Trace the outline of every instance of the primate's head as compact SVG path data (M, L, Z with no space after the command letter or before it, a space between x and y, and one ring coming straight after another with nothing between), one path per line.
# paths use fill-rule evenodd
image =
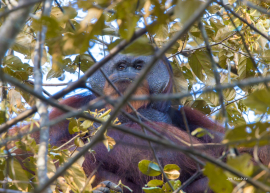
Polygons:
M102 67L103 70L118 89L123 95L126 90L139 75L142 70L151 60L151 56L139 56L121 55L119 54L112 59ZM159 60L148 74L147 77L133 95L155 94L162 93L167 93L171 92L172 88L172 79L170 75L170 69L169 64L165 64L163 60ZM89 78L91 86L95 90L102 92L107 95L114 97L118 97L118 94L116 92L105 79L101 72L99 70ZM138 101L131 104L137 109L141 107L146 107L149 103L145 101ZM151 105L157 109L161 109L165 108L165 104L156 102Z

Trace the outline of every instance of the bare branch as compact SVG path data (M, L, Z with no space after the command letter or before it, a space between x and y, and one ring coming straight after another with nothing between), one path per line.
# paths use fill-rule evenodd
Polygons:
M213 56L210 44L209 43L207 34L202 22L199 22L199 27L201 31L202 35L206 45L206 48L208 52L211 62L215 79L217 87L218 86L220 86L220 76L217 70L217 65L213 57ZM223 118L225 119L225 128L227 131L228 127L228 120L226 112L226 109L224 103L224 97L222 91L223 90L217 90L219 97L219 102L221 106Z
M0 38L1 36L0 43L0 60L1 62L5 55L7 50L12 46L17 35L25 24L25 22L28 17L34 3L29 6L27 6L23 9L19 9L11 13L10 14L3 24L0 29ZM36 3L38 1L30 0L22 0L20 1L19 2L19 7L23 6L25 4L29 5L30 2L34 2ZM0 66L0 68L0 80L1 78L2 71Z
M13 9L7 10L6 10L0 13L0 18L5 16L11 13L20 9L22 9L26 7L32 6L37 3L43 2L45 0L36 0L34 1L35 0L28 2L16 7L11 8Z
M189 92L185 93L165 94L167 95L162 94L152 95L151 96L145 95L135 96L130 99L135 101L138 100L148 100L152 101L161 100L168 100L181 99L186 97L191 96L195 94L199 94L203 93L212 92L216 90L223 90L229 88L233 88L237 86L239 87L243 87L248 86L255 85L257 84L270 82L270 78L269 76L267 77L261 77L251 78L247 78L241 81L239 81L229 84L224 84L210 88L206 88L206 89L190 93ZM120 98L117 100L121 100L121 98Z
M43 126L49 121L48 108L46 102L36 99L36 104L38 112L40 116L40 123L41 127L40 132L40 143L38 152L37 163L38 175L39 185L43 185L48 179L47 172L47 156L48 152L49 134L49 127ZM46 31L47 31L47 27L45 26L41 26L41 31L40 31L38 36L38 40L36 43L35 55L34 62L34 77L35 81L34 86L34 90L41 95L42 95L43 91L42 84L42 77L43 79L41 65L42 61L45 37ZM52 0L46 0L43 6L43 15L48 16L50 15ZM52 192L50 188L47 188L47 189L43 191L48 193Z

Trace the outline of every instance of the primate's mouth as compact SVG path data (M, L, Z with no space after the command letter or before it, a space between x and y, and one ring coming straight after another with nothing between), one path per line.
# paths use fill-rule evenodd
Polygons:
M104 90L104 94L113 98L117 98L119 97L118 90L123 95L125 94L127 90L136 79L138 77L137 74L133 73L127 73L124 75L123 73L122 75L116 74L110 76L109 78L115 86L116 87L118 91L117 91L106 81L105 83ZM147 80L144 80L138 87L134 93L132 94L137 96L142 95L148 95L150 94L149 90L149 86ZM143 108L147 106L149 102L150 101L130 101L130 104L136 109ZM127 104L124 109L128 112L132 112L132 110ZM105 106L110 109L114 108L110 105Z
M132 83L134 80L128 77L122 77L120 78L112 79L111 81L114 83Z
M112 82L118 90L120 93L124 94L127 88L132 84L133 80L129 78L119 78L112 80ZM108 86L113 90L110 90L110 93L114 95L115 94L119 95L116 93L118 92L114 90L108 82Z
M109 78L112 82L116 84L120 84L124 83L125 84L129 84L135 81L138 76L138 74L137 73L133 73L127 72L125 73L117 73L113 74L110 76L109 77Z

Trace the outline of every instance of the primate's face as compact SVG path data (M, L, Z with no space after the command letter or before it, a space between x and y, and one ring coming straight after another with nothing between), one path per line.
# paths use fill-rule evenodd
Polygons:
M151 56L139 56L121 55L117 55L109 62L105 64L102 68L103 70L109 78L115 85L121 93L124 93L125 91L130 85L138 76L142 70L151 60ZM165 89L169 82L170 76L168 69L164 63L160 59L155 65L152 69L148 74L146 80L142 83L141 87L147 88L148 94L157 93L161 93ZM100 71L98 71L89 78L92 88L101 92L105 90L103 89L108 87L105 79Z

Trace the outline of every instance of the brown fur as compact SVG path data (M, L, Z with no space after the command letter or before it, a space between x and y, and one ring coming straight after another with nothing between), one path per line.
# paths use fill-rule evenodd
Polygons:
M131 187L136 192L141 192L141 187L153 178L142 174L138 169L138 162L144 159L155 161L152 151L149 148L148 142L127 134L115 130L109 129L108 135L121 143L115 146L115 147L110 154L102 143L98 144L94 149L96 152L95 159L92 155L86 155L87 158L83 166L87 174L90 174L97 165L101 162L102 164L100 168L101 173L97 173L97 183L104 180L110 180L115 183L119 180ZM191 175L197 171L197 166L195 161L194 161L183 153L170 150L158 145L154 145L159 159L162 165L171 164L173 163L178 165L181 169L181 173L180 180L183 182L188 179ZM165 123L156 123L161 127L158 128L154 127L151 123L146 123L151 127L157 131L162 133L169 139L175 143L183 146L187 146L181 142L176 138L180 138L189 143L190 143L189 137L187 133L172 126ZM222 149L217 150L212 148L204 150L204 152L212 156L217 157L221 155ZM124 125L135 131L142 132L142 130L140 126L134 123L129 123ZM199 144L203 142L193 137L192 138L192 144ZM165 132L160 128L165 128L167 128ZM128 143L129 145L121 144L123 143ZM140 144L141 148L136 145ZM111 171L108 173L104 172L106 171ZM98 162L93 161L96 159Z
M120 96L119 95L110 84L106 81L104 88L104 93L106 96L110 96L114 99L116 99ZM135 91L134 95L149 95L149 88L147 80L143 81L142 85L138 87L139 88ZM126 89L131 85L131 82L129 81L117 81L119 82L115 82L114 84L121 94L125 94ZM147 106L149 103L149 101L130 101L130 103L136 110L142 107L143 108L147 107ZM124 109L126 112L131 113L132 111L132 110L127 104L124 108ZM110 109L113 109L113 106L109 104L106 107Z
M118 142L110 154L102 143L98 144L93 148L96 152L95 157L88 152L85 156L85 161L83 165L86 174L89 175L95 170L98 165L101 165L96 174L96 185L104 180L108 180L118 184L119 179L137 193L142 192L142 187L153 177L148 177L142 174L138 168L138 162L144 159L155 161L152 151L149 148L148 142L125 133L112 129L108 129L108 135ZM191 136L191 141L189 135L186 131L185 125L183 122L183 116L179 110L173 110L170 116L173 120L174 125L158 122L154 124L147 122L146 124L173 142L182 146L186 146L180 141L183 140L189 143L197 144L204 143L216 143L221 141L223 137L224 128L209 119L201 113L188 107L183 107L190 131L194 130L198 127L203 127L213 134L216 138L212 139L207 135L198 139L198 138ZM177 164L181 169L180 181L183 183L193 174L198 170L196 162L182 152L172 151L163 147L158 145L154 145L159 160L163 166L167 164ZM68 126L69 122L66 120L57 124L50 128L50 144L59 146L70 140L72 136L68 131ZM93 95L76 95L62 101L61 104L65 104L75 108L80 108L95 98ZM125 78L124 76L118 77L118 74L114 74L109 77L123 95L136 75L133 72L132 77ZM189 193L203 193L208 187L206 177L200 176L197 180L188 186L185 191ZM149 90L151 84L155 84L145 80L133 95L139 95L152 94ZM217 158L221 155L223 148L202 149L202 152ZM152 108L148 101L136 101L131 103L135 109ZM104 94L109 95L114 98L120 97L106 81L104 88ZM138 124L131 122L123 124L130 129L138 132L142 132L142 128ZM50 121L64 114L59 110L54 108L50 114ZM172 89L172 77L169 82L162 91L162 94L171 93ZM168 102L159 103L159 111L165 113L170 113L164 109L168 109ZM269 157L260 150L259 155L265 163L269 161ZM13 135L21 129L17 127L10 130L10 134ZM38 143L39 139L39 133L32 134ZM124 106L126 112L132 112L129 106ZM109 105L106 107L110 108L113 107ZM21 159L22 157L17 157Z

